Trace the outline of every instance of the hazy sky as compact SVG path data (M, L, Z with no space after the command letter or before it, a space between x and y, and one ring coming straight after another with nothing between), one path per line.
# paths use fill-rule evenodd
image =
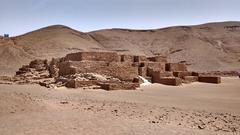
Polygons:
M26 32L50 25L57 24L61 24L66 25L81 31L91 31L106 28L126 28L139 29L158 28L175 25L180 25L199 24L208 22L225 21L240 21L240 0L0 0L0 36L4 33L8 33L12 36L22 34Z

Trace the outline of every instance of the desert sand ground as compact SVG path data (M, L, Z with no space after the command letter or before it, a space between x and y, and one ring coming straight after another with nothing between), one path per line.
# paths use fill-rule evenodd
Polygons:
M106 91L102 90L72 89L63 88L55 89L49 89L36 85L0 85L0 135L11 135L56 134L61 135L65 134L70 135L80 134L97 135L105 134L124 135L137 135L156 134L173 135L177 134L187 135L198 134L202 135L211 134L215 135L228 134L240 134L240 79L235 77L221 79L222 83L218 85L214 84L195 83L189 84L185 84L179 87L167 86L156 84L146 86L142 86L139 90L133 91Z

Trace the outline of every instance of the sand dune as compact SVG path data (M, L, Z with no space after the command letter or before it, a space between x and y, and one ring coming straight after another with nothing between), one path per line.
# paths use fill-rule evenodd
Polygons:
M0 38L0 54L1 58L0 67L1 73L4 73L7 68L12 73L23 64L28 63L31 59L38 58L45 58L49 59L53 57L61 57L70 52L87 51L116 51L120 53L144 55L152 55L159 54L167 56L171 62L179 62L186 63L191 70L204 71L228 70L240 71L240 26L240 22L224 22L220 23L213 23L194 26L180 26L151 30L141 30L119 29L112 29L102 30L85 33L77 31L65 26L57 25L47 27L19 36L11 38L7 40Z

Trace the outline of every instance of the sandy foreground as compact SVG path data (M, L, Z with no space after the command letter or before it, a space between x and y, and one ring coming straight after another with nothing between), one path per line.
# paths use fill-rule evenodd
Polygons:
M119 135L144 135L148 134L179 135L187 135L198 134L202 135L211 134L215 135L228 134L240 134L240 78L222 78L223 83L218 85L214 84L196 83L180 86L181 87L166 86L159 84L155 84L147 86L142 86L139 90L133 91L113 91L73 89L62 88L56 89L49 89L36 85L0 85L0 134L3 135L41 135L45 134L72 135L78 134L91 135L104 135L108 134Z

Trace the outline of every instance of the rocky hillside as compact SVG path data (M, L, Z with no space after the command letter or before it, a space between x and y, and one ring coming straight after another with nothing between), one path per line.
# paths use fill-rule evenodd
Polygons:
M240 22L224 22L220 23L212 23L194 26L182 26L170 27L161 29L147 30L114 29L101 30L85 33L74 30L68 27L59 25L51 26L34 31L20 36L14 37L8 39L0 38L0 74L13 73L22 65L27 63L31 60L37 58L44 58L61 57L68 53L82 51L116 51L120 53L144 55L152 56L151 55L159 54L168 56L170 62L177 62L186 63L191 70L204 71L211 71L222 70L227 71L231 70L240 71Z

